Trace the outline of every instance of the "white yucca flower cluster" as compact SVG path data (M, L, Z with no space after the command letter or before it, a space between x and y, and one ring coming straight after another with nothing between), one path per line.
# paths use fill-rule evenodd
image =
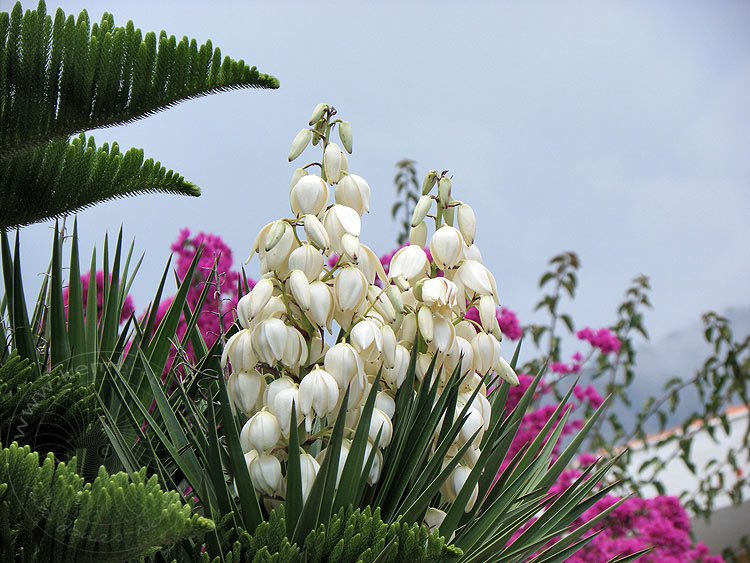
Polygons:
M500 352L501 333L496 318L497 290L494 277L484 265L474 241L476 226L472 208L451 198L451 179L432 170L424 180L423 194L414 211L410 244L394 254L387 276L377 255L360 241L362 213L369 212L370 187L362 177L349 173L346 152L328 138L337 126L342 147L351 154L351 125L334 117L336 110L322 103L315 109L309 126L296 135L288 159L295 160L310 143L323 146L323 160L295 170L289 189L292 216L265 225L255 240L251 255L259 254L261 279L236 307L240 330L225 344L222 365L231 364L228 389L234 407L249 417L241 432L240 441L255 489L266 497L284 498L286 486L282 468L291 430L300 432L303 495L306 499L326 451L324 439L341 407L346 409L347 433L341 451L339 477L366 398L378 372L384 385L377 396L369 430L368 459L378 432L381 437L367 480L371 485L378 481L383 465L382 451L392 439L396 393L405 381L413 345L419 345L415 375L421 381L434 356L443 385L460 362L464 373L456 410L458 415L478 385L482 385L468 411L468 417L449 456L453 456L473 435L475 440L440 491L448 501L454 501L480 453L478 446L490 422L491 408L481 376L491 371L515 385L518 378ZM482 326L463 317L472 304L479 309ZM423 248L427 242L427 219L434 220L435 229L429 241L432 264ZM290 427L293 403L298 417L297 428ZM321 450L315 458L307 452L314 443ZM475 504L477 487L465 510ZM335 265L327 267L332 254L338 255ZM347 405L342 404L347 387L349 392ZM331 189L336 203L328 204ZM307 171L319 167L320 176Z

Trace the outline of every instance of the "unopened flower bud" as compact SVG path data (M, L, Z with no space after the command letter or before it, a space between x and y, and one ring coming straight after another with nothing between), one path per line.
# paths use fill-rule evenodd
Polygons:
M445 208L451 199L451 181L449 177L445 176L439 179L438 186L438 200L440 204Z
M403 303L400 289L394 285L390 285L386 287L385 292L387 296L394 308L397 313L403 313Z
M484 265L474 260L464 260L455 275L454 281L459 282L467 289L479 295L492 295L497 300L495 283L494 278Z
M317 122L321 120L325 112L329 107L326 103L319 103L314 109L310 118L309 125L313 125L317 123Z
M350 154L352 153L352 128L350 123L346 121L343 121L338 124L339 127L338 132L340 140L346 151Z
M430 170L425 177L422 184L422 194L426 195L430 192L437 182L437 178L438 174L436 170Z
M314 214L309 214L304 216L303 222L305 234L309 242L325 252L328 248L330 244L328 234L320 220Z
M298 269L291 270L287 285L289 292L303 311L307 311L310 309L311 303L310 285L307 277L303 271Z
M443 218L446 224L450 226L454 226L455 207L449 204L444 210L443 214Z
M518 377L507 361L500 356L496 363L494 368L498 375L510 384L515 386L519 385L519 381Z
M419 309L417 316L418 325L420 334L425 341L429 344L433 340L434 332L433 314L429 307L424 306Z
M341 243L342 255L348 260L354 263L358 263L360 247L359 237L346 233L342 236Z
M267 252L273 249L281 240L285 232L287 226L288 226L286 222L282 220L276 220L271 226L265 237L263 249Z
M240 436L240 442L245 453L255 449L259 452L264 452L276 446L281 437L281 429L275 415L264 409L254 415L246 422L241 431Z
M345 169L344 160L345 158L339 146L334 143L329 143L324 150L323 159L323 168L328 182L333 185L339 181L342 169Z
M476 232L476 218L473 209L468 204L462 203L458 208L457 213L458 227L467 245L473 245Z
M289 152L288 159L290 162L296 159L304 150L307 146L311 139L312 134L309 129L302 129L297 135L293 141Z
M420 197L415 206L411 222L411 226L415 227L423 221L429 212L432 204L432 199L429 195L425 195Z
M498 324L497 317L497 312L495 303L492 297L488 295L481 296L477 307L479 314L480 322L485 331L492 332L494 327Z
M424 247L426 243L427 235L427 224L423 221L411 228L409 238L409 243L417 246Z

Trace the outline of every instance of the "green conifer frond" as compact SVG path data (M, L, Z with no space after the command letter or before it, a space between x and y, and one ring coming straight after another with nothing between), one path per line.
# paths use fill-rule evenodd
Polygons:
M65 372L61 366L56 368L50 373L44 373L35 379L31 362L14 353L0 367L0 442L18 441L44 453L50 451L61 457L66 457L67 452L73 449L79 437L96 418L96 401L93 388L82 384L78 375Z
M0 540L2 561L21 561L45 563L123 561L152 553L161 547L194 536L201 536L215 528L212 521L191 513L190 508L181 502L179 493L162 491L155 476L147 480L144 469L135 473L131 480L125 472L109 476L102 467L94 483L86 483L65 463L56 464L53 455L49 453L40 467L38 454L15 444L0 451Z
M144 160L143 150L132 148L122 154L117 143L105 144L97 148L92 137L86 138L84 133L70 141L56 141L0 159L0 196L3 203L0 209L0 230L11 226L28 224L80 210L101 201L149 192L168 193L195 196L200 194L199 188L182 177L149 158Z
M127 123L165 109L181 101L222 91L243 88L278 88L278 80L270 75L259 73L256 68L224 56L209 41L201 46L184 36L180 41L162 31L158 36L153 31L144 35L130 22L124 27L115 27L112 15L105 12L100 23L91 26L86 11L81 12L77 20L58 8L53 18L46 14L45 2L41 0L36 10L23 11L19 1L10 13L0 13L0 157L52 139L64 138L81 131Z

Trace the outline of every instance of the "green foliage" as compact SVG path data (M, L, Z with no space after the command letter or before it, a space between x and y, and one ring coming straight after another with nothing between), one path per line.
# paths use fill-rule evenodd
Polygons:
M144 469L129 476L121 472L110 477L102 467L93 483L86 483L65 463L55 463L53 454L49 454L40 467L38 454L15 443L0 452L0 537L2 541L2 561L49 562L123 561L156 551L162 546L193 536L201 536L214 529L212 521L192 513L189 507L182 504L179 493L162 491L156 477L146 478Z
M117 143L96 148L93 138L81 134L69 143L65 140L52 142L0 159L0 194L5 194L7 198L0 212L0 230L18 224L34 223L42 219L80 210L106 200L149 192L170 193L194 196L200 195L200 189L152 159L144 160L142 149L131 148L125 153L120 153ZM75 190L68 189L75 184Z
M152 191L197 196L200 189L150 159L144 161L142 150L132 149L120 155L116 145L97 147L83 136L68 142L71 135L90 129L124 124L166 109L184 100L238 88L278 88L277 79L239 61L224 57L209 41L199 47L195 41L184 37L179 41L165 32L144 34L130 22L124 27L115 27L112 15L105 12L100 23L91 25L85 10L76 19L58 9L53 17L47 14L44 1L40 0L37 9L24 12L19 1L10 13L0 12L0 200L0 229L32 223L81 209L100 201Z
M342 508L332 516L328 525L322 524L307 534L300 547L290 542L286 534L285 508L281 505L270 513L267 520L260 524L252 535L243 529L238 533L230 528L224 529L219 525L217 529L226 561L241 562L297 563L303 561L310 563L389 563L409 562L414 563L433 563L456 560L462 556L461 550L453 546L446 545L445 539L436 533L428 533L427 527L399 522L387 524L380 518L380 510L368 507L364 509ZM200 561L217 563L221 560L219 556L213 558L196 548L191 554L182 552L176 561Z
M7 443L13 440L21 442L42 453L53 452L59 460L69 457L68 453L81 443L82 436L91 423L96 419L96 400L93 388L81 384L79 375L65 372L60 366L35 378L30 361L13 354L0 368L0 441Z
M396 243L400 245L406 243L409 239L410 228L413 210L420 196L417 178L416 162L409 159L403 159L396 163L397 172L394 181L396 188L397 200L392 207L391 214L394 220L401 216L399 223L401 227Z
M278 88L278 79L224 56L209 41L199 47L195 41L184 37L179 41L162 31L158 36L152 32L144 34L130 22L124 27L115 26L113 16L105 12L99 24L90 25L88 14L83 10L77 19L58 8L53 19L47 12L42 0L36 10L23 11L19 1L10 13L0 14L0 150L1 156L54 138L65 138L80 131L126 123L167 108L181 101L222 91L246 87Z

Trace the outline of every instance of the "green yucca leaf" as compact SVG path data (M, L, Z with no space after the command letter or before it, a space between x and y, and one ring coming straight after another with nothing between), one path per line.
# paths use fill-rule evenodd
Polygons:
M241 506L245 529L252 533L264 520L240 444L239 431L231 407L228 391L223 376L217 378L219 392L218 396L221 407L222 431L227 444L231 464L228 468L236 486Z
M23 15L20 3L15 5L10 15L3 13L0 21L0 157L52 139L65 138L80 131L131 122L167 108L185 100L227 90L242 88L278 88L278 80L272 76L260 73L243 62L225 58L222 63L219 49L213 49L210 41L198 48L196 43L185 37L178 41L162 32L157 43L155 34L149 33L145 36L129 22L125 27L115 27L111 14L104 14L101 23L90 26L86 11L80 14L77 23L58 9L53 20L46 12L44 2L40 2L36 10L28 10Z
M51 286L49 339L51 351L51 360L52 366L67 363L70 356L70 352L66 322L65 309L63 302L62 280L63 276L61 256L62 250L62 242L59 236L59 226L56 222L54 239L51 278Z
M85 356L87 349L83 314L84 308L82 293L78 239L77 220L74 222L71 240L71 249L69 267L68 298L68 336L71 353L71 369L78 372L86 365Z
M367 474L362 472L362 467L365 460L365 454L372 414L379 389L380 375L380 370L372 385L363 409L344 465L333 505L333 511L337 512L340 508L358 504L356 496L359 483L367 478Z
M301 477L300 454L300 448L297 424L296 405L296 401L292 402L290 421L290 433L288 451L287 473L286 477L287 481L287 492L285 502L285 511L286 531L287 537L292 537L303 508L303 495Z
M310 531L317 529L319 525L327 525L331 512L331 508L334 498L334 492L336 485L342 440L345 426L346 408L341 408L336 418L326 450L325 456L302 509L291 542L300 545ZM349 388L348 386L342 401L342 405L348 404Z
M81 210L99 202L148 192L197 196L200 192L198 188L177 174L150 159L144 161L143 150L133 148L121 154L117 143L96 146L92 137L87 138L83 133L69 142L65 140L56 141L0 158L0 193L4 202L0 212L0 229L29 224Z
M652 551L652 548L647 548L630 555L626 555L615 557L605 563L629 563L637 560L644 556Z
M89 271L89 276L85 317L85 325L87 346L86 363L89 370L89 380L92 382L97 381L97 372L99 371L98 360L99 341L98 334L98 321L96 265L96 248L93 248Z

